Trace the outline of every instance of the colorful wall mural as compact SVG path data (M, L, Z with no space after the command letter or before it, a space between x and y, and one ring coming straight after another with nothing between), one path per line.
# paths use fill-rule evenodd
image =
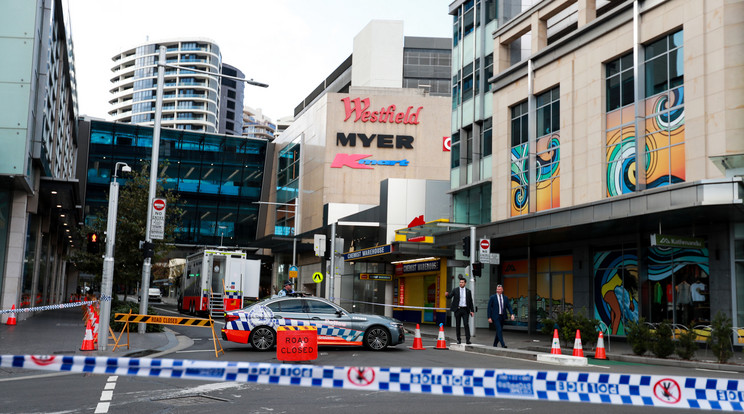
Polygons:
M528 213L528 203L529 189L528 185L529 179L528 158L528 142L520 145L513 147L511 151L511 216L523 215Z
M593 262L594 276L594 290L595 318L602 321L610 328L612 335L625 335L625 325L631 321L636 322L639 318L639 309L638 294L639 290L638 275L638 258L634 250L615 250L595 253Z
M541 211L561 206L560 205L560 136L557 132L537 139L537 155L536 159L537 163L536 192L536 211Z

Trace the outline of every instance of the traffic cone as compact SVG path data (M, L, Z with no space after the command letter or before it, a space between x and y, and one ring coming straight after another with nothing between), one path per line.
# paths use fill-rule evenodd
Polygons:
M426 350L423 346L421 336L419 324L417 324L416 327L413 345L413 347L409 347L409 349L414 350Z
M580 357L584 357L583 349L581 341L580 332L581 331L577 329L574 347L573 352L573 356Z
M603 336L603 334L600 330L595 353L594 359L600 359L605 360L607 359L605 350Z
M554 329L554 334L551 349L551 354L555 354L562 355L562 352L560 348L560 343L557 329Z
M96 349L94 344L93 337L91 322L92 321L88 320L86 326L86 330L85 334L80 350L83 351L91 351Z
M98 343L99 329L99 315L98 311L94 309L94 322L93 331L94 345L98 346L97 345Z
M13 304L11 310L11 312L6 322L6 325L16 325L17 320L16 322L15 308L15 304Z
M448 350L444 334L443 325L444 324L440 323L440 328L436 345L437 346L433 349L444 350Z

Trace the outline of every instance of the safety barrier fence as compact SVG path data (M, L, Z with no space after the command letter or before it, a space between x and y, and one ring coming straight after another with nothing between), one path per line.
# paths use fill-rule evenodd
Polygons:
M0 355L0 367L113 375L187 379L207 381L231 381L260 384L329 388L363 391L384 391L408 393L550 401L582 402L631 406L689 408L729 411L744 411L744 380L731 379L650 375L495 369L444 368L356 367L322 366L218 361L71 356L12 355Z

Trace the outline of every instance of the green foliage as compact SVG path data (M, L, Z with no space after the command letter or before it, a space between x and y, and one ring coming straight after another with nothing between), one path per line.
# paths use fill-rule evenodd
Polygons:
M129 313L131 309L131 314L139 314L139 303L128 301L121 301L115 300L112 304L110 319L110 326L113 331L118 334L124 327L125 323L114 322L116 312L117 313ZM146 332L162 332L164 329L162 325L156 324L146 324ZM158 315L154 308L148 307L147 315ZM137 324L130 323L129 330L131 332L137 330Z
M655 356L662 358L666 358L674 353L675 349L675 345L673 339L672 340L673 331L669 321L665 320L658 325L657 328L652 337L651 349Z
M149 193L149 165L145 164L139 172L135 170L127 174L126 181L120 188L118 201L115 255L114 286L132 286L141 280L143 256L138 243L145 240L145 236ZM169 179L162 175L158 180L156 192L157 197L165 198L167 202L165 236L164 240L154 240L155 248L155 256L152 260L153 264L166 256L173 247L175 231L180 224L183 210L178 207L180 197L173 191L164 189L163 184ZM77 268L82 272L93 274L100 280L105 249L102 237L101 253L95 254L88 253L85 244L72 252L72 260ZM79 238L85 241L87 233L94 232L103 236L107 226L108 205L86 217L86 225L80 229ZM164 269L158 266L152 266L152 281L162 277L156 273Z
M549 318L543 319L543 326L541 332L552 338L555 326L557 325L559 330L559 337L562 338L562 347L573 346L573 342L575 338L577 330L579 329L582 341L582 345L586 345L586 347L591 347L595 344L597 339L598 324L597 320L586 318L582 308L582 312L576 313L569 311L565 311L558 314L555 320Z
M649 350L649 346L652 336L650 328L646 323L645 318L641 317L637 322L633 321L628 321L626 324L626 339L631 346L633 353L640 356L644 354Z
M676 353L681 359L689 360L693 358L698 347L697 343L695 341L697 336L693 330L688 330L679 335L679 340L676 347Z
M712 320L711 329L711 334L707 341L708 345L717 359L719 363L725 363L733 356L732 345L732 321L723 312L719 311Z

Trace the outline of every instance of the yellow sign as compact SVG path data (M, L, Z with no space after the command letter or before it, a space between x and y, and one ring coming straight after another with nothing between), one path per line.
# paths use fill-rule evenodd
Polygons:
M315 282L316 283L321 283L323 280L323 274L320 272L315 272L313 275L313 279Z
M211 326L211 321L208 319L194 318L172 317L151 315L129 314L117 313L115 316L115 322L144 323L173 325L190 326L203 326L207 327Z
M298 272L299 270L297 266L291 266L289 269L289 278L292 279L296 279L298 276Z

